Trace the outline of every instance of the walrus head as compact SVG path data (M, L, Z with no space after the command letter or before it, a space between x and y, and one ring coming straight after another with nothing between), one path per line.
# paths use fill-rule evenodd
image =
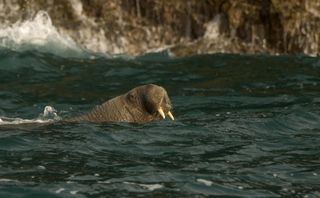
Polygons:
M148 84L137 87L124 94L109 100L101 105L97 106L94 110L87 114L75 118L67 119L67 121L81 121L83 120L93 122L129 122L142 123L164 119L166 118L166 114L170 119L175 120L171 112L172 106L170 100L166 91L163 87L156 85L152 84Z
M151 116L155 120L163 118L164 120L167 114L173 121L175 119L174 118L171 112L171 108L172 108L171 102L166 91L163 87L152 84L148 84L150 85L145 85L137 87L133 89L126 94L124 95L129 104L130 102L132 107L141 112L145 112L146 115L149 114L148 117Z

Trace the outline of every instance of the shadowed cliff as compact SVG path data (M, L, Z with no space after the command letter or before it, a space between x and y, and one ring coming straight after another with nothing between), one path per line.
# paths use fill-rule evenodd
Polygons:
M251 53L290 54L303 53L309 55L316 56L320 54L320 40L319 36L320 26L320 2L316 0L303 1L299 0L213 0L202 1L192 0L187 1L141 0L111 0L107 1L95 0L14 0L10 1L0 0L0 21L3 28L19 20L26 20L34 17L37 12L41 10L48 12L54 25L61 34L70 36L78 45L93 51L112 54L122 53L132 55L136 55L168 48L173 55L182 56L203 53L214 53L218 52L233 53Z

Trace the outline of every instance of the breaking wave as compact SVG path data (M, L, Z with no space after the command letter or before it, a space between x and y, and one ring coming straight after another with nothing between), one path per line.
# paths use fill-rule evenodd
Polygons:
M55 27L52 23L51 19L47 12L43 11L39 11L34 18L23 21L19 21L9 26L0 28L0 48L8 48L12 50L22 52L20 51L37 50L46 53L52 53L64 57L75 57L82 56L87 52L75 43L69 36L63 35L57 31Z

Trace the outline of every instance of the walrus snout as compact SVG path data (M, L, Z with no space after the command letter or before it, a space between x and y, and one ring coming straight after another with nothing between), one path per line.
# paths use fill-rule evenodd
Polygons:
M171 102L166 91L163 87L157 85L151 84L149 85L145 85L145 87L142 86L141 89L143 93L142 95L147 111L151 113L156 112L164 119L165 119L167 114L171 120L174 120L174 117L171 111L172 107Z
M172 113L171 112L172 106L168 96L167 95L166 91L165 94L161 103L159 106L159 108L157 108L157 112L160 114L163 119L165 119L166 116L164 115L168 115L171 120L174 120L174 117Z

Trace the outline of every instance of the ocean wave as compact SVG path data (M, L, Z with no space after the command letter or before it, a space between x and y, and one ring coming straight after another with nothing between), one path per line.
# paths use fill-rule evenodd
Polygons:
M12 50L20 52L23 51L29 51L36 50L47 53L51 53L59 56L66 57L81 57L85 55L87 51L83 49L74 42L69 36L59 33L55 27L52 23L51 19L48 13L44 11L39 11L33 18L23 21L19 21L9 26L0 28L0 48L8 48Z
M116 59L120 58L121 59L129 60L137 58L140 59L147 59L157 57L164 57L162 56L171 57L171 55L169 48L173 46L168 46L151 49L140 55L136 56L121 53L111 54L97 50L92 49L82 46L65 33L61 32L54 26L48 13L44 11L40 11L32 18L21 21L20 20L8 26L0 26L0 50L2 49L11 50L17 52L35 51L43 53L47 53L66 58L85 58L94 59L100 57ZM100 45L108 45L102 43Z
M5 117L0 117L0 125L15 125L23 124L42 123L50 123L56 121L61 120L61 117L57 115L57 111L52 107L50 106L46 106L44 109L43 113L38 116L38 118L32 119L13 118Z

